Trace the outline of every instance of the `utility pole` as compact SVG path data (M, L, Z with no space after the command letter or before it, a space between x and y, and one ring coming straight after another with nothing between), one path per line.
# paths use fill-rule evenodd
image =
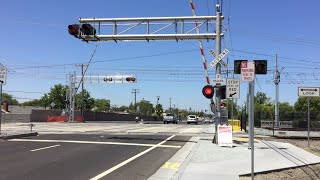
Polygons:
M82 92L81 107L81 116L83 116L84 108L84 80L81 81L82 87ZM84 66L88 66L88 64L78 64L75 66L81 66L81 70L82 80L84 77Z
M275 89L275 96L276 94L275 103L275 125L273 125L277 128L279 125L279 86L280 78L280 74L278 70L278 62L277 53L276 56L276 61L274 77Z
M133 93L135 97L135 102L134 106L135 108L135 112L137 112L137 108L136 103L137 99L136 98L138 92L139 94L139 89L132 89L132 92L130 93Z
M171 98L169 98L170 102L170 110L169 108L170 112L172 108L171 107Z
M70 93L69 98L69 122L73 122L74 120L74 116L75 104L75 100L76 88L75 90L76 73L74 72L73 74L69 74L70 81L69 92Z
M220 4L217 4L216 7L216 52L215 52L217 56L219 56L221 52L221 9ZM221 113L220 115L221 109L221 97L219 93L216 93L216 112L217 112L215 124L215 132L214 143L218 143L218 135L217 131L219 129L217 128L219 123L220 125L221 121ZM219 75L221 76L221 64L219 63L217 63L216 68L216 76ZM216 84L219 85L221 84Z

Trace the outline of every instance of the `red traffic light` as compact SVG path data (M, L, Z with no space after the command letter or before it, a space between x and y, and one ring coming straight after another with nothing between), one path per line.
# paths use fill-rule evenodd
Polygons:
M68 27L68 31L70 35L72 35L76 37L79 35L79 25L77 24L72 24L74 25L69 25Z
M203 87L202 92L205 97L209 99L211 99L212 98L214 94L214 90L212 86L211 85L207 85Z
M136 78L135 80L135 77L128 77L127 76L126 81L131 82L135 82Z

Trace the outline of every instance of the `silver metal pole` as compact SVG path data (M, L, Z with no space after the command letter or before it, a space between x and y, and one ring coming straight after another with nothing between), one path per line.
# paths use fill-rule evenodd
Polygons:
M250 103L250 112L249 116L250 134L250 139L251 157L251 179L254 180L254 81L253 81L249 83L249 87Z
M279 127L279 80L280 82L279 78L278 63L277 53L276 55L276 64L274 76L276 77L274 77L275 89L276 98L275 107L275 126L276 128Z
M216 12L216 49L216 55L219 55L221 52L221 16L220 7L221 6L217 5ZM217 109L215 124L215 142L217 145L218 141L218 132L217 134L218 128L217 130L218 124L222 123L221 122L221 98L219 93L216 93L216 111ZM221 66L219 62L216 66L216 75L219 74L221 75Z
M1 121L2 121L1 117L2 113L2 83L4 82L0 81L0 135L1 133Z
M76 92L75 88L76 78L76 74L75 70L73 76L73 80L72 95L72 122L74 122L75 118L75 96Z
M308 97L308 148L310 148L310 97Z
M232 128L233 128L234 114L234 99L232 99L231 104L231 117L232 119L231 124Z

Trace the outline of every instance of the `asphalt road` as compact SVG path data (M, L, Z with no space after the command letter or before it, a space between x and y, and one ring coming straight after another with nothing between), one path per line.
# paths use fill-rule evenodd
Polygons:
M0 179L8 179L13 180L30 179L35 180L66 179L70 180L75 179L79 180L86 179L136 180L146 179L152 175L191 138L188 136L147 135L100 135L88 134L61 134L57 135L41 135L37 137L18 139L0 142Z

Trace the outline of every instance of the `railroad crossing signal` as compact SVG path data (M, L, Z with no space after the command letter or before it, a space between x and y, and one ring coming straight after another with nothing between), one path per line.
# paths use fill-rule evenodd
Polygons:
M215 52L212 50L209 51L211 54L212 55L215 57L214 61L213 61L209 64L209 68L210 66L211 68L217 64L218 63L219 63L225 67L226 69L228 66L229 65L222 60L224 56L225 57L228 53L229 52L226 48L224 51L219 54L219 56L216 56Z
M214 94L214 90L213 86L209 85L207 85L203 87L202 92L205 97L209 99L211 99L212 98Z
M135 83L137 82L136 75L134 74L116 74L114 75L87 75L83 76L83 80L84 82L88 83L109 84L122 84L131 83ZM80 82L80 80L82 77L82 76L78 76L75 78L77 78L76 82Z
M90 36L90 35L95 36L96 34L96 29L90 24L84 23L86 24L82 24L80 28L80 26L81 25L77 24L68 25L68 31L70 35L72 35L77 38L81 37L81 35L85 35Z

